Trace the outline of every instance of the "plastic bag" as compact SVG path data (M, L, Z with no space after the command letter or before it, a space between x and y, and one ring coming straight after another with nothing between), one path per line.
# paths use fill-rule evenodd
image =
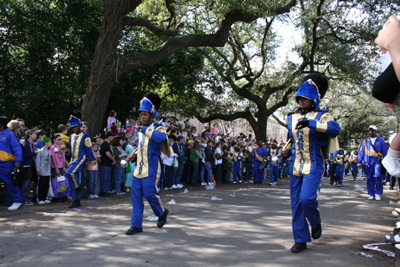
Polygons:
M53 192L55 198L61 198L70 195L71 193L70 185L68 179L67 179L63 176L60 176L53 178L51 181Z
M176 157L174 157L173 165L174 169L178 169L179 165L179 163Z

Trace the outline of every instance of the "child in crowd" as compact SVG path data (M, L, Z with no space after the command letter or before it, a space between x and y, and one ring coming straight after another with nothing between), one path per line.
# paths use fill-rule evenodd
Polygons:
M65 125L63 124L59 124L61 125L58 125L58 133L59 133L62 140L61 139L61 144L66 148L68 144L69 140L69 136L67 135L68 129L69 128Z
M37 156L36 161L36 165L38 180L38 205L42 205L46 203L50 203L52 202L46 199L49 188L49 184L51 172L51 153L49 149L52 144L50 138L44 137L42 140L43 148L39 150Z
M115 134L118 134L118 130L117 127L118 129L116 122L112 122L111 125L111 129L110 127L111 131L112 132Z
M96 198L100 197L96 194L96 189L98 174L98 165L93 166L88 162L87 166L87 170L89 175L89 179L88 194L90 199ZM101 156L98 151L99 151L99 147L95 140L92 140L93 144L92 147L94 155L97 161L97 163L100 163L100 160Z
M46 131L42 130L38 130L37 133L37 140L35 144L36 148L40 149L43 148L43 144L42 142L43 138L45 138L47 134Z
M65 156L64 147L61 143L62 139L60 134L58 133L57 133L53 135L53 144L50 149L51 157L51 172L53 177L54 177L65 174L66 170L65 165L69 166L69 165L66 161Z

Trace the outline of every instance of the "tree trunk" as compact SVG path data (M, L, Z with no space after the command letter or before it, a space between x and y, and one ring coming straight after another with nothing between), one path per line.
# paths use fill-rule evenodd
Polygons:
M82 108L82 119L88 122L88 133L92 136L100 134L102 126L105 121L105 111L108 104L112 86L115 80L115 71L117 62L116 57L116 53L121 33L124 28L123 20L128 9L135 8L128 6L132 4L130 1L118 1L110 0L104 2L104 16L101 27L99 39L96 47L87 89Z
M261 140L264 142L268 141L267 140L267 124L268 116L266 112L259 112L257 116L257 127L254 127L251 125L255 134L255 136L257 140Z

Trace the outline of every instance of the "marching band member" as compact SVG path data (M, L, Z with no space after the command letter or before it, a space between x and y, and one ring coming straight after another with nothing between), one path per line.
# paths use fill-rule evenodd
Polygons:
M67 177L70 183L71 189L71 195L73 202L68 208L76 208L81 207L80 199L81 199L86 191L86 186L83 184L81 184L80 175L81 169L86 165L88 158L92 166L97 166L97 161L93 153L91 140L89 135L81 130L82 121L75 116L71 115L69 121L69 125L73 132L69 138L68 148L71 154L70 166L64 176Z
M263 145L263 141L259 140L257 144L258 144L258 148L256 149L255 149L253 158L254 170L253 174L254 180L254 184L261 184L264 180L264 168L261 168L261 166L266 159L267 155L267 150Z
M142 224L144 208L143 197L147 199L155 215L159 217L157 227L162 228L167 221L169 210L165 208L159 192L162 179L165 176L160 157L161 152L169 157L173 152L170 146L165 128L159 123L155 123L154 120L158 112L161 102L160 97L153 93L147 93L141 101L139 108L140 119L143 125L139 130L139 137L137 150L128 156L127 160L136 160L136 167L133 173L133 178L131 190L132 205L133 207L131 221L131 227L126 231L126 235L131 235L142 232Z
M304 82L297 91L295 98L299 108L297 111L288 114L288 139L292 140L292 148L283 150L281 153L283 157L290 157L290 165L289 169L290 177L290 188L292 211L292 226L295 244L291 247L291 252L298 253L307 248L306 243L311 241L310 232L308 222L311 226L313 239L319 239L322 233L321 221L318 203L318 197L321 186L321 181L324 170L324 158L320 149L328 145L329 138L335 138L338 134L340 130L340 126L333 119L327 109L319 109L319 105L328 88L328 81L326 77L321 74L314 73L305 77Z
M242 183L241 170L241 163L244 157L243 153L242 152L238 146L235 147L235 152L233 155L233 184L236 184L238 181L237 177L238 178L239 176L239 183Z
M270 173L270 185L275 187L278 181L278 175L279 163L275 166L273 162L271 160L273 157L278 155L280 150L277 146L277 142L274 140L271 145L271 147L268 151L268 155L267 157L269 161Z
M17 210L22 204L23 200L21 196L20 188L13 184L12 171L13 173L14 168L19 168L23 160L22 155L22 150L20 144L15 135L6 127L9 121L7 117L1 116L0 119L0 179L4 182L6 187L13 199L13 204L7 210Z
M336 169L335 171L337 183L338 187L342 187L343 179L345 164L345 159L344 150L345 149L341 148L339 150L334 152L333 155L335 158L334 164L336 165Z
M357 162L358 160L358 167L362 167L363 163L365 166L365 171L367 179L367 186L368 194L370 195L368 199L373 200L375 197L375 200L381 200L381 195L383 192L383 187L381 175L381 168L379 162L379 157L385 157L387 153L387 147L385 142L382 138L377 135L378 128L374 125L368 126L369 137L365 139L362 143L360 147Z
M351 171L353 178L354 181L356 181L357 176L358 172L357 161L358 151L353 151L353 154L350 156L349 161L351 165Z

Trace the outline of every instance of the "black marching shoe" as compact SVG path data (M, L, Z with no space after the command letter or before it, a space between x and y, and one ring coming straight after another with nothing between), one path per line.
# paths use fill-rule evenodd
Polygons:
M141 228L131 227L126 231L126 235L131 235L143 232L143 229Z
M321 221L320 221L316 228L312 229L312 238L314 239L318 239L320 238L322 234L322 230Z
M78 188L77 197L75 198L80 199L82 199L83 198L85 193L87 190L86 186L84 186L81 184Z
M72 208L76 208L81 207L81 205L80 200L76 200L68 207L72 209Z
M300 243L296 243L292 246L291 251L293 253L299 253L306 249L307 247L306 243L304 243L298 242Z
M162 228L165 224L167 222L167 218L169 211L170 210L166 209L165 210L162 216L159 217L157 225L158 228Z

